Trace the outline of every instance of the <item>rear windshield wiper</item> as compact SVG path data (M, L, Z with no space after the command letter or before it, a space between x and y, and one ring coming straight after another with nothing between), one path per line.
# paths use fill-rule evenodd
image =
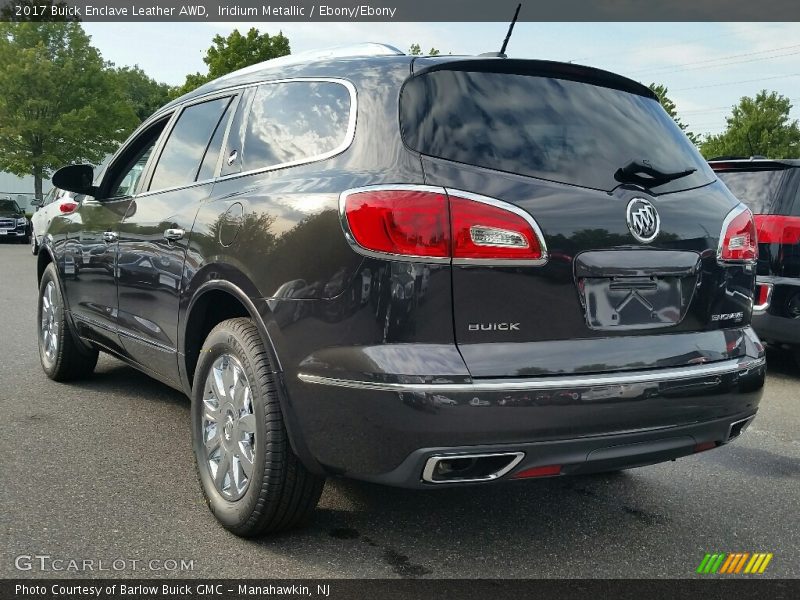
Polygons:
M637 161L634 160L616 171L614 178L621 183L633 183L648 188L658 186L690 175L696 172L697 168L692 168L681 171L672 172L662 171L653 167L647 160Z

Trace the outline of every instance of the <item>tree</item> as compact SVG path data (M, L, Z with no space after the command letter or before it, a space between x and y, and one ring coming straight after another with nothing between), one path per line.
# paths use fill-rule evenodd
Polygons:
M797 120L790 120L789 114L792 107L790 100L774 91L769 93L763 90L754 97L742 97L738 105L732 107L731 115L726 118L727 128L723 133L708 136L700 148L702 153L707 159L722 156L736 156L745 157L760 155L772 158L800 158L800 128Z
M109 71L115 86L130 104L140 122L144 120L169 101L172 87L164 83L160 83L149 77L138 65L133 67L123 67L115 68L112 64L108 64Z
M423 55L420 45L417 43L412 43L409 49L408 54L412 56L419 56ZM431 56L435 56L440 55L440 51L432 47L431 48L426 55Z
M695 146L700 144L700 137L688 130L688 126L678 117L676 104L668 97L668 88L660 84L652 83L648 86L658 98L660 103L664 109Z
M137 123L134 111L116 88L97 49L91 46L89 39L78 22L0 22L0 169L20 176L33 174L36 198L42 198L42 180L53 170L65 164L80 162L98 163L125 138Z
M173 92L174 97L182 95L213 79L248 66L271 59L291 54L289 40L280 32L276 35L271 36L267 33L260 34L257 28L251 28L244 36L235 28L228 37L217 35L212 39L213 45L209 47L203 60L208 67L208 71L205 75L198 73L188 75L184 84Z

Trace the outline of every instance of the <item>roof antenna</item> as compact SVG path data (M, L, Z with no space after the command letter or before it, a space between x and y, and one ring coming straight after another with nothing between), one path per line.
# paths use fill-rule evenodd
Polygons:
M511 22L506 36L499 52L489 52L480 54L479 56L492 57L507 58L505 52L519 14L522 4L523 3L519 3L517 7Z

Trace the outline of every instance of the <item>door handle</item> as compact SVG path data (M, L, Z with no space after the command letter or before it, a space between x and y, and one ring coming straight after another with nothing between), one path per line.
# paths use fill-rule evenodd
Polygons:
M185 230L181 228L169 228L164 231L164 239L171 241L175 241L179 240L183 238L185 234Z
M112 243L117 241L119 235L115 232L109 231L105 231L102 235L103 240L108 243Z

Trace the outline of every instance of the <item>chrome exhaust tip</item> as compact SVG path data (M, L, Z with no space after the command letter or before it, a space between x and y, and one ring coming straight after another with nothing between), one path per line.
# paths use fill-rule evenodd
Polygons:
M728 431L728 435L726 439L726 443L731 441L735 439L742 433L743 433L754 419L755 415L747 418L733 422L730 426Z
M502 452L496 453L437 455L429 457L423 470L422 480L428 483L440 484L490 481L501 477L509 472L518 465L525 455L525 452Z

